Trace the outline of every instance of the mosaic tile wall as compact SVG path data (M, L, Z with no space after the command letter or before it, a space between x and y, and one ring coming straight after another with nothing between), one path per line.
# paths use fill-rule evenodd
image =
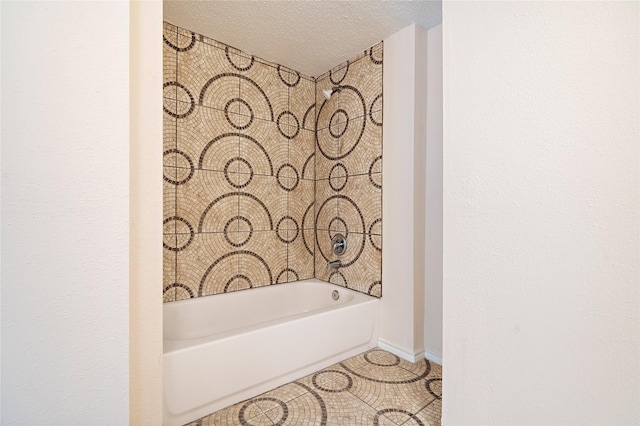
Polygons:
M163 33L164 43L164 270L163 289L166 302L316 277L380 296L381 141L382 45L378 45L317 80L292 70L247 54L204 36L164 23ZM330 234L339 230L348 234L349 249L342 259L345 266L339 274L327 275L323 251ZM316 103L318 89L339 80L344 89L325 103ZM316 184L320 194L327 195L316 219ZM316 110L320 113L316 131ZM316 174L316 161L322 169ZM330 140L321 135L328 132Z
M320 279L377 296L381 296L382 210L382 64L383 44L382 42L317 78L316 83L317 134L316 157L316 276ZM327 271L326 262L335 259L331 252L331 239L337 232L347 237L347 252L340 258L343 266L336 271ZM321 92L335 86L341 87L340 91L334 93L328 101Z

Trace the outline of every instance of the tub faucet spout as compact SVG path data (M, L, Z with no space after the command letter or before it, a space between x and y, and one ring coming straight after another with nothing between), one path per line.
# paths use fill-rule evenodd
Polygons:
M336 261L332 261L328 262L327 267L327 269L331 270L333 269L337 269L342 266L341 260L334 260Z

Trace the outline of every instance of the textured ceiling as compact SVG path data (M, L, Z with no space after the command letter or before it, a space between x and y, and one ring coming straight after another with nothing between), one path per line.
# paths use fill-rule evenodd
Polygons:
M317 76L414 22L428 29L442 22L441 1L386 1L370 0L348 1L257 1L247 0L225 1L204 1L164 0L164 19L173 24L220 41L267 60L281 64L311 76Z

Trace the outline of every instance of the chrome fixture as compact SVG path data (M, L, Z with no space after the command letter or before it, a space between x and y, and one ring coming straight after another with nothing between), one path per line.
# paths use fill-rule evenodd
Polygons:
M342 90L342 87L340 86L335 86L331 89L325 90L323 90L323 93L326 99L329 100L331 96L334 92L338 92Z
M342 255L346 252L347 246L346 237L341 234L335 234L331 241L333 253L337 256L341 256Z
M340 260L335 260L327 263L327 268L328 270L337 269L342 266L342 264Z
M335 301L339 300L340 296L340 294L338 290L333 290L332 293L332 297L334 301Z

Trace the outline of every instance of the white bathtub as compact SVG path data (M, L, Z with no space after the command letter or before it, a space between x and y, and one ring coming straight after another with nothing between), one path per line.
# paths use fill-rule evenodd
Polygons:
M182 425L225 407L254 396L374 347L377 343L379 299L317 280L306 280L213 296L203 297L164 304L164 345L163 362L164 426ZM339 300L333 301L332 290L337 290L340 295Z

